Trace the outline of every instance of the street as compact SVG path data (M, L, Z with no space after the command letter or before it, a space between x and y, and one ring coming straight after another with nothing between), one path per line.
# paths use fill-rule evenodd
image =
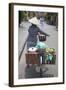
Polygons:
M47 68L46 72L43 73L43 77L53 77L51 76L56 77L58 76L58 32L56 27L55 26L46 24L46 22L44 22L42 26L40 26L38 27L46 33L50 35L49 38L47 35L47 40L44 42L49 46L47 47L54 48L55 48L56 52L56 63L52 65L48 65L46 64L42 65L43 70L45 68ZM36 71L35 67L37 66L30 66L32 67L28 69L27 67L26 69L26 62L25 58L26 48L26 44L22 54L21 55L20 62L19 60L18 67L19 65L18 70L18 72L19 76L18 74L19 79L26 78L36 78L40 77L40 73ZM28 34L28 29L31 24L27 22L22 22L19 29L18 38L18 56L19 56L23 47L24 43L27 38Z

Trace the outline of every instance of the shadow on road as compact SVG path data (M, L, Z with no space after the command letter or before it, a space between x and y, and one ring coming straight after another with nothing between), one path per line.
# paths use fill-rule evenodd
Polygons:
M43 78L50 77L54 77L54 75L52 74L45 74L45 72L42 72L42 76L40 72L37 72L34 65L33 65L28 68L26 66L25 71L25 78Z

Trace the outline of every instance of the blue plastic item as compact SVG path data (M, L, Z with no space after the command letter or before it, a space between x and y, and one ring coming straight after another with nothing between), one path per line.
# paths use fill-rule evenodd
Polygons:
M39 42L41 41L37 42L36 48L39 49L44 49L49 47L43 42Z
M53 57L51 54L48 54L47 56L47 60L50 60L51 61Z

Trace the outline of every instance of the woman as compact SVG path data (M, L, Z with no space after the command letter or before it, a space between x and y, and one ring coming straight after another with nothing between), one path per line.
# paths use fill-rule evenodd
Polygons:
M35 47L37 43L37 41L38 37L37 39L38 33L39 33L49 36L46 34L37 27L39 24L39 20L35 17L33 17L33 18L28 21L32 24L30 27L28 31L29 33L27 41L27 49L29 49L31 47Z

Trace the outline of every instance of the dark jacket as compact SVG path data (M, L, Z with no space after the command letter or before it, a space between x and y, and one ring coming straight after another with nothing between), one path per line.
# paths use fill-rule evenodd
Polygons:
M37 36L39 31L40 33L45 35L46 34L37 27L37 26L32 24L29 29L28 31L29 33L27 41L27 44L31 44L27 46L29 47L31 46L35 46L37 42Z

